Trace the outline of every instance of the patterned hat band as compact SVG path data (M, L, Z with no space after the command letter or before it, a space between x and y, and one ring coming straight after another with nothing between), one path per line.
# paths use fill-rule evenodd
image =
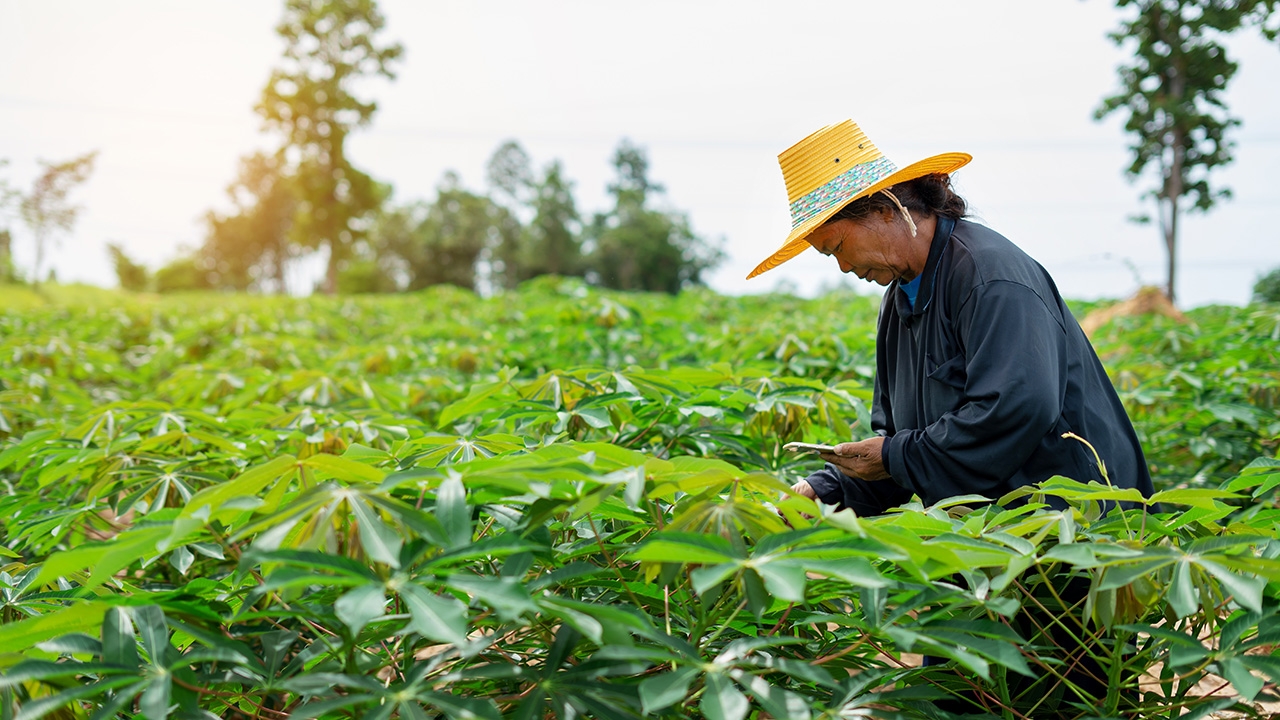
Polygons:
M834 206L856 195L865 189L896 172L899 168L887 158L883 156L876 159L859 164L813 191L791 203L792 228L796 228Z

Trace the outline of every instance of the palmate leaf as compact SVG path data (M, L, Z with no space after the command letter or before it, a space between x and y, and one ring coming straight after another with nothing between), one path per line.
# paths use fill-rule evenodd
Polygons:
M146 687L138 699L138 707L142 716L151 720L166 720L170 714L170 703L173 689L172 676L167 672L151 678Z
M718 491L726 488L722 485L716 485L681 500L676 507L676 514L667 526L671 531L683 531L710 535L745 536L757 540L789 529L777 512L763 505L759 498L742 491L730 493L728 497L722 497ZM681 481L682 484L697 481L695 476Z
M693 563L711 563L734 562L745 560L726 540L717 536L668 531L653 535L642 547L629 554L629 559L654 562Z
M1167 627L1131 624L1116 627L1127 632L1148 634L1159 638L1164 642L1169 654L1168 659L1169 665L1175 668L1180 668L1198 664L1210 655L1210 650L1197 638Z
M744 720L750 708L749 700L728 677L719 673L709 673L705 676L705 689L698 707L708 720Z
M400 568L399 556L403 542L400 536L380 518L377 510L371 507L360 498L348 498L347 506L349 507L356 522L361 541L362 548L370 559L386 564L393 568Z
M642 705L642 709L645 714L668 707L684 699L688 693L690 686L700 672L694 667L684 666L672 671L647 678L639 684L638 690Z
M1247 609L1260 614L1263 609L1263 602L1262 593L1267 583L1263 578L1239 575L1206 557L1200 557L1196 563L1197 567L1217 580L1224 590L1224 594L1230 594L1236 602Z
M1239 493L1203 488L1184 488L1157 492L1147 501L1152 504L1163 503L1188 506L1210 510L1217 509L1222 501L1236 499L1242 497Z
M519 579L512 577L487 577L458 573L449 576L446 582L449 587L462 591L492 608L503 621L514 621L525 615L536 613L539 608Z
M447 428L461 418L477 414L490 409L505 407L508 401L516 395L509 381L516 375L514 370L504 368L500 380L486 384L473 386L466 397L448 406L441 412L438 424L439 428Z
M117 692L117 698L121 697L130 702L140 692L144 692L148 685L147 681L139 681L135 676L104 679L63 690L51 696L38 699L24 704L19 712L13 715L13 720L38 720L71 703L88 699L112 691ZM107 702L117 708L126 703L118 702Z
M139 663L136 639L131 619L125 609L117 607L107 610L102 627L102 657L104 662L128 668L136 668Z
M1224 595L1231 595L1242 606L1254 612L1262 612L1262 591L1266 584L1266 579L1250 575L1242 575L1232 571L1228 565L1235 566L1232 556L1187 554L1169 550L1147 548L1139 560L1126 559L1104 563L1107 570L1098 586L1098 590L1111 590L1128 585L1138 579L1168 568L1172 568L1165 597L1178 617L1186 617L1196 612L1201 602L1201 593L1193 577L1193 572L1216 581Z
M1243 468L1238 476L1230 481L1224 486L1225 490L1232 492L1253 488L1252 497L1259 498L1280 485L1280 459L1261 457L1255 459Z
M500 720L501 715L492 700L462 697L444 692L425 690L418 690L414 694L427 708L440 710L453 720L474 720L478 718L485 720ZM419 709L416 716L426 720L431 716ZM402 714L408 706L401 702L400 707ZM416 717L405 714L401 717Z
M301 720L308 720L325 716L334 711L379 703L383 700L383 694L363 693L353 693L325 700L311 700L302 704L291 712L289 717Z
M90 575L81 582L81 587L86 590L94 589L120 570L138 562L150 561L161 554L163 545L171 536L173 528L162 525L152 525L129 530L108 541L87 544L77 548L55 553L45 561L35 582L40 585L77 575L88 567Z
M277 482L286 475L296 471L297 459L290 455L285 455L248 470L227 482L206 488L196 493L183 509L183 516L203 516L211 519L229 514L223 512L223 507L229 500L239 497L254 497L270 484Z
M282 548L312 549L336 542L337 534L346 532L349 518L354 519L361 547L367 557L395 568L399 566L399 554L405 538L421 533L436 541L439 535L432 520L410 506L384 495L385 490L367 485L348 487L329 481L304 491L286 505L243 526L232 536L235 541L252 538L254 552L268 552ZM391 517L390 525L383 517L383 513Z
M403 466L430 467L468 462L478 458L488 458L525 448L520 436L496 433L476 436L462 436L430 435L409 440L400 450Z
M551 596L545 596L537 599L537 603L542 610L562 620L566 626L570 627L597 645L603 644L605 626L581 604L562 598Z
M71 633L37 644L36 647L45 652L60 654L83 654L99 656L103 654L103 646L100 640L84 633Z
M744 685L748 692L753 696L763 709L770 713L774 718L787 718L793 720L808 720L811 716L810 703L803 696L771 684L761 677L756 675L750 675Z
M1228 680L1238 695L1246 702L1252 702L1265 684L1264 679L1251 674L1249 667L1239 658L1227 657L1218 661L1217 666L1218 674Z
M321 471L326 475L344 483L365 483L376 484L381 482L385 476L384 472L367 464L343 457L336 456L325 453L319 453L300 460L301 465Z
M466 607L455 598L437 595L414 583L408 583L398 589L399 594L409 611L411 618L409 629L428 639L452 644L460 649L465 649L467 645L468 623Z
M353 586L371 582L380 582L380 578L367 564L349 558L316 551L288 549L267 551L258 549L252 549L242 557L242 565L247 567L272 565L276 564L287 565L313 575L319 583L326 573L342 579L344 584Z
M472 539L471 509L467 506L465 488L457 475L450 474L437 486L435 515L445 535L446 547L450 549L457 549L470 543Z
M334 602L334 612L342 622L347 625L353 635L358 635L369 622L382 616L385 612L387 600L384 585L380 583L371 583L351 589Z
M136 679L137 667L122 666L106 662L58 662L46 660L26 660L5 669L4 675L0 675L0 689L11 688L34 680L52 684L63 678L94 674L104 676L128 674L131 679Z

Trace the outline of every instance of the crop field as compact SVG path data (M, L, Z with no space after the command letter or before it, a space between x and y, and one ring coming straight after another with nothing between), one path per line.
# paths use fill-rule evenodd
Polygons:
M611 293L570 280L544 278L492 299L445 287L399 296L290 299L207 294L164 298L87 292L47 302L12 290L0 312L0 718L742 718L1113 717L1247 716L1275 699L1280 678L1280 306L1198 308L1184 324L1164 317L1119 317L1092 338L1138 429L1157 488L1154 498L1061 477L1007 499L964 497L863 519L786 492L821 461L781 450L786 441L839 442L868 434L877 298L837 293L815 299ZM1066 499L1068 511L1047 507L1048 496Z

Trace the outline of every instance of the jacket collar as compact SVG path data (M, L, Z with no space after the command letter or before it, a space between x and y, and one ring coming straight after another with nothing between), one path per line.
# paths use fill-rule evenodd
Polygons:
M890 293L900 318L910 318L922 315L930 303L936 286L935 276L940 259L949 241L956 224L955 220L949 217L938 215L928 258L922 273L923 277L913 309L904 292L899 292L900 280L896 280L890 287Z

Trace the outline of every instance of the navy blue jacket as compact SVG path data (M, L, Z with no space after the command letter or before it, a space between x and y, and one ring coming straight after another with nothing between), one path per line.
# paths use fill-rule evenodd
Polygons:
M1061 437L1070 431L1090 441L1100 454L1113 485L1152 494L1151 480L1136 434L1098 357L1045 269L1003 236L981 225L939 217L914 309L895 281L888 288L880 309L871 429L886 438L882 460L893 481L867 482L848 478L830 463L808 479L822 501L852 507L861 514L878 514L917 495L928 505L955 495L978 494L994 500L1012 489L1060 475L1083 481L1103 479L1093 455L1082 442Z

